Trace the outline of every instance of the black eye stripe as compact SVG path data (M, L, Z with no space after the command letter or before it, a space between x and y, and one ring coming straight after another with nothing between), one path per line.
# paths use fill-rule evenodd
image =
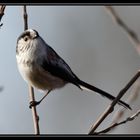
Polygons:
M25 31L18 37L17 42L22 38L24 39L25 36L29 37L30 39L31 37L30 31L26 30L28 31ZM32 30L37 34L35 35L39 36L38 32L36 30Z
M26 36L30 37L30 32L28 31L23 33L22 33L19 37L17 41L18 41L22 38L24 38Z
M30 32L26 32L22 34L21 37L22 38L24 38L26 36L30 36Z

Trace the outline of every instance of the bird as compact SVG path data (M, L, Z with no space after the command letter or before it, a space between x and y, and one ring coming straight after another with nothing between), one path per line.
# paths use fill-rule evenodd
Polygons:
M56 89L62 88L69 83L70 83L76 86L81 90L86 89L93 91L111 100L114 100L115 98L114 96L92 85L85 82L76 76L76 74L72 71L70 67L58 54L52 47L45 42L38 32L34 29L28 29L21 33L17 39L16 48L16 57L17 65L19 72L24 80L33 87L46 93L40 101L35 101L30 103L30 108L33 106L39 105L44 98L52 91ZM128 104L121 100L120 101L119 99L118 104L126 108L131 109L131 108Z

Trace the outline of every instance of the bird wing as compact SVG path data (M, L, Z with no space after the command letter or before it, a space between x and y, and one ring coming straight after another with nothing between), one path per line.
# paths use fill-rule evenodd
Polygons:
M51 73L52 75L60 78L67 82L73 83L74 84L80 88L79 84L77 82L78 77L73 73L71 69L68 65L54 50L48 45L47 49L46 52L47 50L47 55L45 59L43 59L43 61L42 65L43 69Z
M73 73L71 69L65 61L50 47L48 45L47 50L48 48L47 53L46 59L44 59L42 65L43 69L49 72L54 76L58 77L66 81L67 82L69 82L75 84L77 86L81 89L80 85L85 87L102 95L103 96L107 97L108 99L113 100L115 99L115 97L100 89L89 84L82 81ZM127 108L131 109L131 107L129 105L124 102L120 100L118 103L121 105L122 105Z

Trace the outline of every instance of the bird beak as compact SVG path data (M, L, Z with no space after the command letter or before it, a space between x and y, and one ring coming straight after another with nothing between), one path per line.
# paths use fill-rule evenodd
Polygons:
M38 34L35 32L31 30L30 33L32 39L33 39L37 38Z
M34 34L33 39L37 38L37 36L38 35Z

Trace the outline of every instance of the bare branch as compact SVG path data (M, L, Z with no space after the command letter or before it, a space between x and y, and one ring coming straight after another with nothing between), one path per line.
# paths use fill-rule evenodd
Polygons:
M38 135L40 134L39 123L39 116L37 115L37 111L35 106L33 106L32 109L32 113L34 125L35 134ZM28 17L26 7L26 5L23 6L23 11L24 25L24 30L27 30L28 28ZM29 93L30 101L34 102L35 101L34 92L33 86L32 88L29 84Z
M140 89L140 80L139 80L135 82L129 97L128 98L127 103L130 104L137 99ZM122 108L118 110L115 114L113 118L112 124L113 123L119 122L118 121L124 114L126 110L125 108Z
M0 22L4 14L4 9L5 11L6 6L2 5L0 7ZM0 28L3 24L2 22L0 25Z
M39 123L39 116L37 115L37 111L35 106L32 106L31 110L32 108L32 114L34 126L35 134L38 135L40 134ZM36 101L35 100L33 86L32 88L29 84L29 92L30 102L34 101L32 102Z
M113 111L115 106L117 103L126 92L132 85L139 77L140 75L140 71L137 72L137 73L128 83L119 93L118 95L113 101L107 108L95 123L91 128L89 132L89 134L93 134L94 132L103 121L111 112L112 114L112 110Z
M107 11L112 18L115 23L119 25L117 26L120 26L123 31L125 31L131 42L134 46L134 47L140 56L140 39L139 39L137 34L124 23L124 22L116 12L114 8L110 6L105 6L106 11ZM138 81L134 84L133 89L131 92L130 97L129 95L127 103L129 103L129 104L133 102L136 98L137 99L138 94L140 90L140 80ZM123 108L116 112L113 118L114 118L113 121L113 123L116 123L123 115L126 109Z
M133 44L134 44L137 48L138 46L140 50L140 46L139 46L140 42L136 33L127 26L124 22L118 15L113 7L109 6L105 6L105 7L107 11L111 16L114 22L116 22L127 34Z
M101 131L93 133L95 134L93 135L100 135L100 134L109 132L109 131L118 126L126 123L130 121L132 121L137 117L139 116L140 112L140 111L139 109L136 113L129 117L125 119L125 120L118 123L113 123L112 125L105 129Z

